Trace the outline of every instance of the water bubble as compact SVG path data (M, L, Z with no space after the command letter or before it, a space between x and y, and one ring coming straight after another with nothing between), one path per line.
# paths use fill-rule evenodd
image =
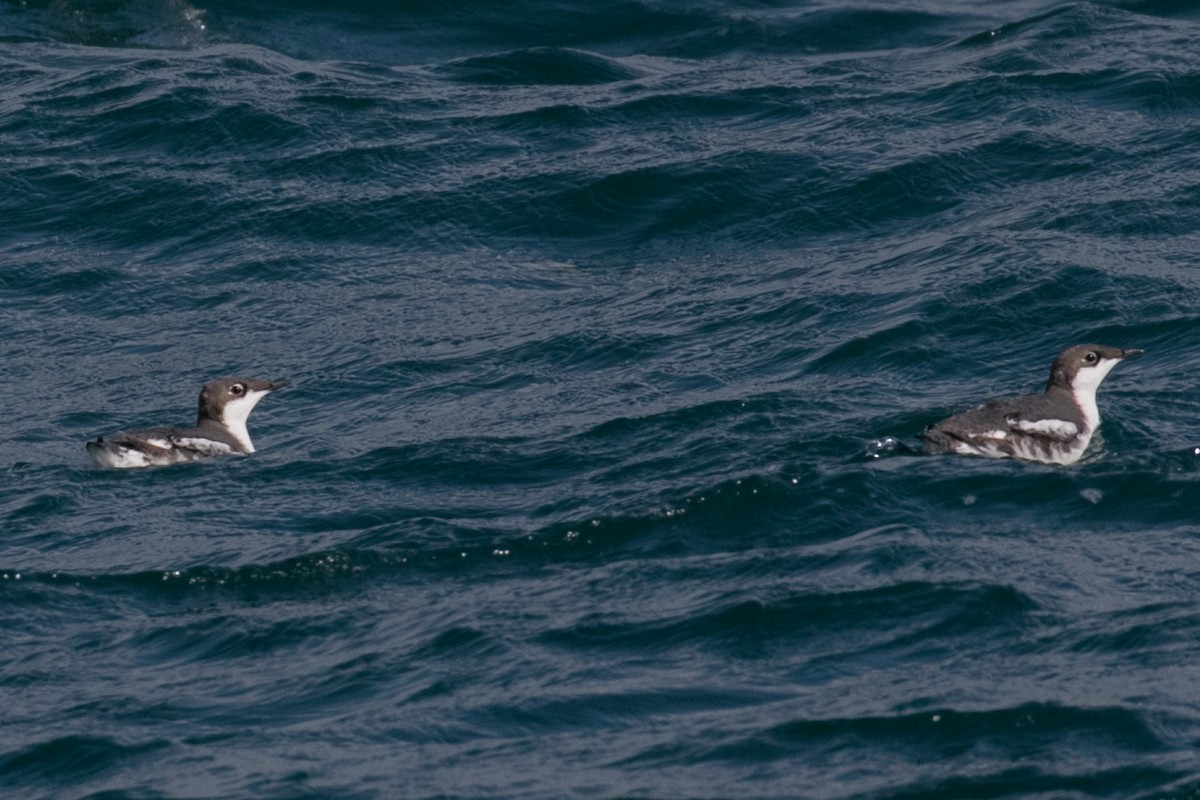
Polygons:
M897 438L891 436L887 436L880 439L876 439L869 442L865 449L865 456L872 459L878 459L888 454L894 453L901 448L901 444Z

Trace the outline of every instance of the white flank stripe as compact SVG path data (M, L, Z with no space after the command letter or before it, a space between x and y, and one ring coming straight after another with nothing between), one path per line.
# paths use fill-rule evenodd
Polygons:
M1072 422L1059 419L1045 419L1033 421L1018 419L1015 426L1023 431L1044 434L1063 439L1072 438L1078 434L1078 427Z
M187 437L182 437L176 440L177 445L181 447L212 455L232 454L233 450L230 446L224 443L206 439Z

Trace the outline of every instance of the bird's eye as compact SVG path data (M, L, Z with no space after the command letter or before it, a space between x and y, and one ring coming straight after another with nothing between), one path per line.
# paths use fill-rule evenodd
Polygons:
M1099 354L1094 351L1089 351L1085 356L1086 363L1091 364L1095 364L1099 359Z
M230 388L230 393L236 396L242 396L245 392L246 389L244 384L240 383L234 383Z

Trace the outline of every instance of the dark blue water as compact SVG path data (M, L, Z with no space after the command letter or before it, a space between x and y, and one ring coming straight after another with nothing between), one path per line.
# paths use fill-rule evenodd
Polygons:
M1183 2L829 4L716 0L268 3L30 0L0 4L0 795L17 798L1176 798L1200 798L1200 270L1200 8ZM1085 340L1148 351L1114 371L1100 391L1103 433L1083 462L1068 468L910 454L922 426L989 396L1038 390L1057 351ZM201 384L227 374L292 380L250 418L257 455L157 470L101 471L85 464L84 440L142 424L189 422Z

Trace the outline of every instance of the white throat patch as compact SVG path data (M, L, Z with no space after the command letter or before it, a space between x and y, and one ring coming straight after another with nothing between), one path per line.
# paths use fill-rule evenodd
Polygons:
M1096 399L1096 391L1103 380L1114 366L1120 363L1121 359L1102 359L1094 365L1082 368L1077 372L1072 383L1073 396L1083 415L1087 430L1093 431L1101 424Z
M246 452L251 453L255 451L247 430L247 421L250 414L259 401L270 392L263 391L248 390L244 396L229 400L224 407L221 423L238 442L245 448Z

